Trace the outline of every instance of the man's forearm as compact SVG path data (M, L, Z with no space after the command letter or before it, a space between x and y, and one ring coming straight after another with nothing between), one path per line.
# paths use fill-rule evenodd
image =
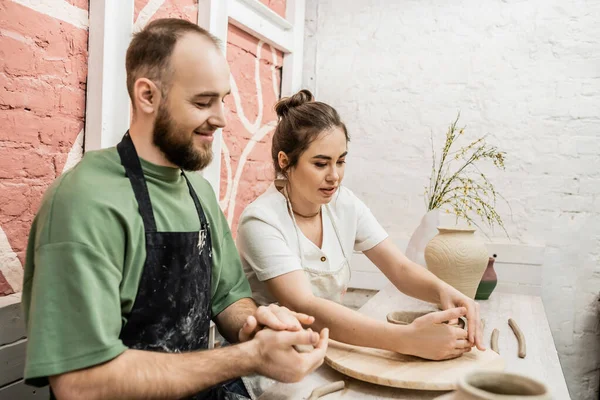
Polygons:
M128 350L116 358L104 364L50 378L50 383L58 400L83 399L177 399L193 395L227 380L254 373L256 357L252 343L246 343L215 350L177 354L172 354L134 350Z
M218 315L215 320L220 333L229 343L237 343L239 340L239 332L246 320L248 316L252 315L256 312L257 308L256 304L252 298L242 298L229 306Z

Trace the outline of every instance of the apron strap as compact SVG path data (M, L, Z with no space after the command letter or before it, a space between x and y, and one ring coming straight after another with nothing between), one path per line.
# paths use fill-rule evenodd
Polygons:
M334 230L342 251L342 253L344 257L348 262L349 264L349 259L344 248L343 243L340 236L339 231L336 224L334 215L333 214L330 209L329 204L326 204L325 207L328 213L330 219L332 223Z
M198 197L191 183L182 169L182 174L186 181L190 194L192 198L198 214L200 222L201 230L205 227L207 227L208 223L204 212Z
M301 263L304 269L304 260L301 241L300 236L299 228L297 224L289 197L287 189L287 185L285 185L283 189L283 194L286 200L286 203L294 225L296 233L297 239L297 243L299 248ZM331 221L343 255L345 259L347 264L349 265L350 261L344 249L343 243L340 236L334 216L329 207L329 204L326 204L325 207L329 217ZM322 222L323 229L324 231L324 225ZM320 217L323 218L323 216Z
M117 150L121 159L121 162L124 167L126 175L129 179L133 189L135 197L138 203L138 208L144 224L145 232L156 232L157 230L150 198L140 161L128 130L120 142L117 146Z

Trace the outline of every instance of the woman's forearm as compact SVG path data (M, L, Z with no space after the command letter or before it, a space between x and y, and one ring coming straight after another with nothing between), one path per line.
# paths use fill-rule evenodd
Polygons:
M378 348L393 351L402 352L402 332L404 327L377 320L361 314L351 309L327 299L312 296L301 302L295 302L295 304L281 304L297 311L311 315L315 317L315 322L311 325L318 330L329 327L330 338L342 342L359 346Z
M425 268L415 263L404 257L404 259L391 268L389 272L383 272L398 290L407 295L425 301L433 303L438 303L440 299L439 295L441 287L445 283Z
M440 299L440 293L445 283L438 278L424 267L417 264L408 259L388 238L381 243L364 253L384 274L394 285L400 291L412 297L425 301L433 303L439 303Z

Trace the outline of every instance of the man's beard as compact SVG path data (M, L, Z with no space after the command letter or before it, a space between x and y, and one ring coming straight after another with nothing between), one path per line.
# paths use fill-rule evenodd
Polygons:
M200 149L197 149L194 144L194 133L186 140L186 132L182 131L172 119L164 103L159 108L157 116L154 124L153 137L153 142L164 154L169 161L184 170L191 171L197 171L203 169L211 163L213 156L211 145L207 144Z

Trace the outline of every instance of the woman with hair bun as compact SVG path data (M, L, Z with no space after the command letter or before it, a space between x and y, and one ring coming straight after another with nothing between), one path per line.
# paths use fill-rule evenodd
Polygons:
M256 301L260 304L278 303L295 311L315 316L313 329L330 328L330 338L350 344L384 349L434 360L451 359L469 351L474 346L484 351L479 318L479 307L475 302L406 257L393 243L365 204L342 184L350 139L347 128L334 108L327 104L316 101L308 90L302 90L292 96L279 101L275 107L279 119L272 141L272 157L277 178L268 190L247 207L240 218L237 240L238 249ZM442 305L444 311L430 313L405 326L392 324L371 318L343 306L341 301L350 281L349 259L353 251L363 252L401 292L422 300ZM468 332L445 323L466 315L468 319Z

